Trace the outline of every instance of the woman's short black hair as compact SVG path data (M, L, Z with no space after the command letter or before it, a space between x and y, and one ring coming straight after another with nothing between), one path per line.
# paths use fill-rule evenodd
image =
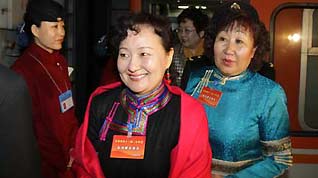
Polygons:
M111 51L113 51L113 55L116 60L117 58L120 43L127 37L127 30L131 30L136 32L137 33L141 32L138 26L139 25L148 25L154 28L154 32L161 38L162 44L166 52L170 51L173 46L172 37L172 33L170 23L167 17L153 15L146 13L141 13L133 14L133 13L128 15L120 17L118 20L116 25L112 27L109 35Z
M205 49L205 53L209 58L213 58L214 46L215 38L219 32L226 29L231 28L236 24L244 27L252 33L254 42L254 47L257 47L249 68L255 71L261 68L263 63L266 59L268 57L268 53L270 49L269 40L269 33L266 28L263 22L260 21L258 14L255 8L249 4L241 1L236 0L234 1L227 1L220 6L214 13L210 23L205 34L205 43L204 45Z
M200 31L204 31L208 24L209 19L207 15L203 13L200 9L197 9L193 7L191 7L184 10L178 15L177 20L178 24L182 23L180 22L185 22L185 19L188 19L192 21L195 28L196 28L196 32L199 33Z

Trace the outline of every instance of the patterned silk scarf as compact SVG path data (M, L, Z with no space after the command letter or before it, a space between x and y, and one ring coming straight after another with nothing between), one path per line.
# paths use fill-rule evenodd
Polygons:
M146 135L146 130L148 118L150 115L158 111L166 106L172 97L172 94L168 90L163 83L160 86L153 90L150 94L143 96L137 96L129 90L125 89L121 92L120 97L120 103L128 115L128 119L126 123L116 120L112 120L116 111L111 110L110 114L106 118L102 128L100 132L100 140L104 140L107 130L108 126L113 130L126 134L130 133L133 135ZM119 102L114 103L116 110L117 109ZM107 118L111 117L111 120Z

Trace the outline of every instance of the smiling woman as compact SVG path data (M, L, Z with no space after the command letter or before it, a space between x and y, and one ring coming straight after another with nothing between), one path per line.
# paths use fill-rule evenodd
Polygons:
M119 19L110 36L112 45L116 52L117 60L117 66L122 82L100 87L92 94L86 112L84 122L77 136L75 148L73 154L74 160L73 168L78 177L88 177L101 178L106 177L127 178L148 177L157 178L168 177L207 178L211 177L211 151L208 140L208 131L207 120L202 106L194 99L184 93L181 89L167 85L163 79L166 69L170 66L173 54L170 24L166 18L145 14L133 14Z
M162 79L167 68L170 66L173 54L173 48L170 48L167 52L162 45L161 37L154 34L154 30L153 26L140 24L140 25L134 27L140 32L137 32L132 30L128 30L128 34L126 39L122 41L119 47L119 52L117 65L120 76L124 84L134 92L138 95L142 95L147 94L159 86L162 81Z

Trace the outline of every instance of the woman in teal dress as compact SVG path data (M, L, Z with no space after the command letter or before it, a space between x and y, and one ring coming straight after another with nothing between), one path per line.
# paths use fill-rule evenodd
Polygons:
M263 24L259 19L257 12L251 5L238 1L231 1L222 5L214 14L205 38L205 51L212 53L206 55L214 60L214 65L210 67L206 67L192 73L185 91L203 103L208 117L209 125L209 136L210 142L213 152L212 170L213 177L232 177L247 178L262 177L266 178L277 177L283 174L292 165L291 144L289 134L289 120L286 97L283 88L278 84L273 81L262 76L255 72L259 67L269 50L269 45L268 32Z

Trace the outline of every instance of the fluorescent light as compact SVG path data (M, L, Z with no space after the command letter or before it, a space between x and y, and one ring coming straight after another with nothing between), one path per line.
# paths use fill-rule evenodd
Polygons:
M190 6L178 6L178 9L186 9Z

